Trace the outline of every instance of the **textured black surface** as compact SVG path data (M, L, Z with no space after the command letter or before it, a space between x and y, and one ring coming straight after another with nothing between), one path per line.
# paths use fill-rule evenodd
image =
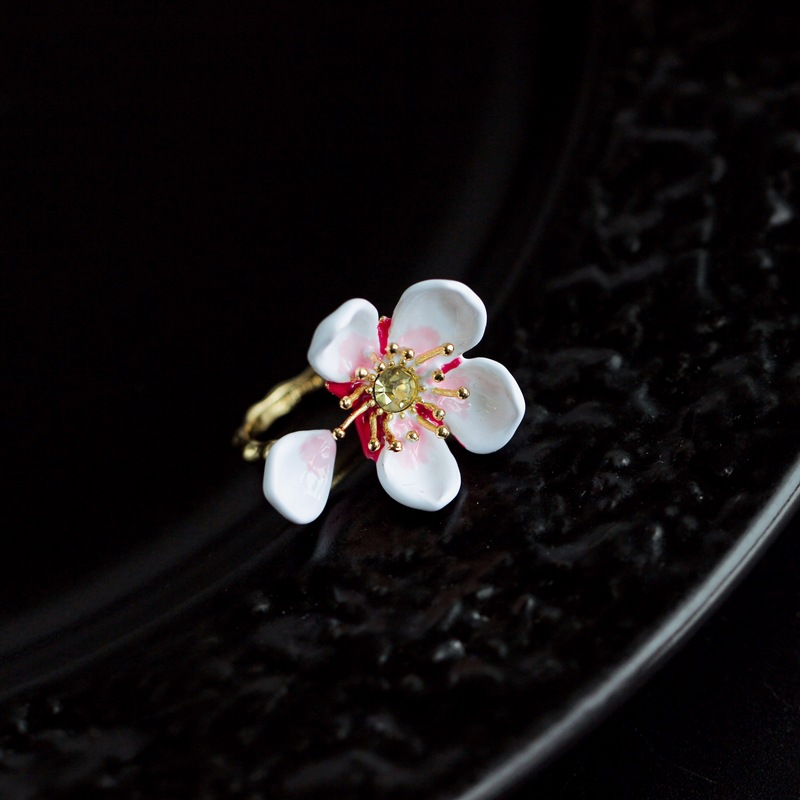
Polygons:
M639 3L606 6L595 38L602 41L591 108L569 178L502 314L494 314L479 353L502 359L516 375L530 404L522 429L505 451L486 458L459 454L465 487L451 508L430 517L399 508L381 494L367 465L339 487L321 523L287 535L274 552L212 596L91 668L5 703L0 744L0 794L12 797L296 797L455 796L561 716L584 691L625 662L736 544L792 466L799 452L800 363L797 235L798 105L797 22L765 14L752 5L697 9ZM468 279L486 298L520 253L518 203ZM268 540L283 528L265 508L256 520ZM231 462L231 473L256 487L257 481ZM381 297L365 292L386 312Z
M773 800L794 800L800 790L800 728L797 723L800 700L800 594L796 567L800 560L800 519L796 519L756 569L687 647L619 713L614 715L563 758L513 795L514 800L536 796L554 800L582 800L601 796L653 798L660 800L709 800L713 798L769 798Z

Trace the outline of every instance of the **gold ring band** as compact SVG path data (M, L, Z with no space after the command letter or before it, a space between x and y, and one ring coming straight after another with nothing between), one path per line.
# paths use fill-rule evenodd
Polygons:
M247 410L242 424L233 436L233 445L239 449L245 461L254 462L265 459L267 454L274 443L275 439L263 439L264 435L277 420L291 412L305 396L324 387L326 382L309 366L296 376L273 387L263 399L254 404Z

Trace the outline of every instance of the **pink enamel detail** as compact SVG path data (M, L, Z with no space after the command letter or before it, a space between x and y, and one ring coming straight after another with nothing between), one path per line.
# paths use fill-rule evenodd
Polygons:
M407 330L401 335L392 330L390 333L392 340L404 347L410 347L415 350L418 355L435 348L444 343L438 330L430 326L419 326ZM428 362L427 367L432 362Z

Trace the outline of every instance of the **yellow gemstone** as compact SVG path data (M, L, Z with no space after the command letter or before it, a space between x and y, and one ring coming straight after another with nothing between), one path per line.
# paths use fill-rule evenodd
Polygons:
M377 376L374 386L374 398L378 406L390 414L400 412L411 406L417 398L419 388L416 375L409 369L397 366L388 368Z

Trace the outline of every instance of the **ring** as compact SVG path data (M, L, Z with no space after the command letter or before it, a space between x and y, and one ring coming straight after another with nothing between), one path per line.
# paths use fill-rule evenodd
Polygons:
M249 409L233 440L247 461L265 460L263 488L266 499L286 518L300 525L313 521L323 512L333 483L336 449L352 425L359 437L366 457L375 462L380 484L391 498L414 509L437 511L453 500L461 487L460 469L446 441L454 439L472 453L495 453L513 437L525 412L525 400L515 379L504 365L487 358L466 358L463 354L481 341L486 327L486 306L469 287L456 281L435 279L416 283L403 293L391 317L380 317L375 307L365 299L350 299L321 322L314 333L308 353L309 368L296 377L273 388L267 396ZM298 431L269 442L262 437L276 420L291 411L306 394L324 387L338 398L346 417L334 430Z

